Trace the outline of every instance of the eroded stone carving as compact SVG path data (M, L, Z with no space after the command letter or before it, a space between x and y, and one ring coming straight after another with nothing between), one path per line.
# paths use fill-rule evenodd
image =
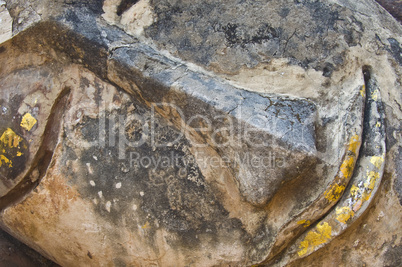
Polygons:
M199 1L194 4L144 1L118 6L119 1L105 1L103 19L98 5L85 6L78 1L71 6L57 5L53 17L43 16L36 24L19 27L20 33L0 46L1 113L0 130L1 223L4 228L34 248L63 266L81 262L88 265L123 265L196 266L265 264L278 266L303 262L304 258L330 242L360 219L379 190L387 159L397 141L386 149L386 108L382 102L385 93L395 95L395 89L389 89L390 81L398 88L400 66L395 50L399 43L390 33L401 31L400 26L373 7L363 10L390 22L387 29L381 31L355 12L352 3L335 3L299 2L291 8L278 1L235 4L260 22L232 15L238 12L229 5ZM206 11L223 13L218 26L205 26ZM303 30L289 16L297 11L308 16L309 26ZM387 120L393 126L401 112L394 109L400 101L399 95L392 110L398 112ZM278 12L270 18L263 17L269 10ZM334 41L332 55L325 43ZM385 76L374 65L390 71ZM185 31L183 25L192 26L195 31ZM10 14L17 16L10 0ZM388 39L388 46L380 42L385 35ZM332 19L322 24L325 15ZM313 52L306 56L303 49ZM224 22L232 17L236 22ZM311 51L308 44L317 46Z

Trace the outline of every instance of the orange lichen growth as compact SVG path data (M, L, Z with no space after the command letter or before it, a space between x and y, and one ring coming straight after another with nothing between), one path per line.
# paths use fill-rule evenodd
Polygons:
M330 202L338 200L344 191L345 190L345 186L336 184L334 185L324 193L326 199L330 201Z
M20 156L22 155L22 151L17 151L21 148L21 144L20 144L23 140L24 139L17 134L12 130L13 129L7 128L3 133L0 138L0 167L3 166L7 166L8 168L12 168L13 166L13 161L12 161L15 156L15 155ZM25 148L24 145L23 148Z
M352 136L349 142L348 147L348 151L349 151L356 154L358 149L360 148L361 141L360 140L359 135L356 134Z
M351 137L351 138L348 145L348 153L345 159L342 163L340 169L343 178L348 179L350 178L353 172L354 166L356 159L357 152L360 147L361 142L359 138L359 135L355 135Z
M384 156L373 156L372 158L371 156L370 162L378 169L380 169L381 166L384 161Z
M350 207L344 207L340 208L336 208L336 210L337 220L342 223L346 224L347 221L354 216L354 213Z
M367 174L367 179L364 184L364 187L367 189L373 190L376 184L376 180L380 178L380 174L378 172L374 171L368 171Z
M8 165L9 168L13 167L12 166L12 161L8 159L8 158L3 155L0 155L0 167L4 164Z
M365 85L362 85L361 89L360 90L360 95L363 97L365 97L366 94L365 89Z
M348 179L349 179L352 174L355 161L355 157L349 156L343 161L343 162L340 168L340 170L343 176L343 178Z
M37 121L30 113L26 113L23 117L21 121L21 122L20 126L25 129L25 130L30 131L32 128L37 122Z
M356 160L357 152L360 147L361 141L358 134L351 136L349 141L347 150L347 154L340 167L340 172L338 178L343 178L341 179L349 180L353 172L354 167ZM342 181L340 184L336 183L331 185L329 189L325 191L324 195L326 199L330 201L330 202L337 201L343 193L346 187L342 183L346 184L347 181Z
M5 132L4 131L2 135L0 138L0 146L4 151L4 148L15 148L19 147L19 144L23 139L12 130L13 129L7 128Z
M357 186L353 185L352 186L350 190L350 194L354 197L356 197L360 190Z
M318 246L325 243L329 240L331 239L332 229L330 225L326 222L317 225L315 231L312 230L306 235L304 240L300 243L299 248L298 254L300 257L304 255L308 252L312 252Z
M310 220L301 220L296 223L299 225L304 225L302 226L306 227L310 226L311 223Z
M379 97L379 92L377 88L376 90L374 90L371 94L371 98L375 101L377 101Z

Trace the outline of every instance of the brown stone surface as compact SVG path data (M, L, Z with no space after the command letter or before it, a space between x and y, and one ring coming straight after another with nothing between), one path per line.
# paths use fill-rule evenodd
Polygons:
M382 6L393 16L401 23L402 23L402 1L400 0L375 0Z
M15 267L35 267L39 266L48 267L55 267L60 266L53 263L42 256L38 253L17 240L5 232L0 230L0 266Z
M14 236L62 266L86 265L91 266L245 266L257 264L272 266L400 266L402 185L400 172L402 103L401 94L401 26L372 0L362 3L351 1L231 1L227 3L204 1L129 1L105 0L103 7L94 1L9 1L6 5L13 20L13 38L0 45L0 126L1 146L0 225ZM236 155L250 155L258 159L270 157L273 152L276 156L274 168L241 161ZM273 141L264 147L254 146L243 129L252 130L251 141ZM172 155L180 160L164 167L157 161ZM236 126L234 132L226 127Z

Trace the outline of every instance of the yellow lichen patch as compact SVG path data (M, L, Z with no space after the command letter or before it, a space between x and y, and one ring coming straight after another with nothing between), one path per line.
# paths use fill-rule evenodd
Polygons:
M12 166L12 161L8 159L8 158L3 155L0 155L0 167L4 164L8 165L9 168L13 167Z
M343 178L348 179L349 179L353 171L353 169L355 161L355 157L351 156L348 156L343 162L340 168L340 170L343 176Z
M384 156L373 156L372 158L371 156L370 162L378 169L380 169L382 164L384 161Z
M296 223L299 225L304 225L302 226L306 227L310 226L311 223L310 220L301 220Z
M352 186L350 190L351 195L354 197L356 197L360 190L357 186L353 185Z
M142 229L146 229L150 227L148 220L142 227Z
M371 197L371 192L364 192L362 195L362 203L369 200Z
M0 147L11 148L16 148L20 145L19 144L23 139L12 130L13 129L8 128L2 135L0 138ZM4 154L4 151L3 152Z
M360 95L363 97L365 97L365 85L362 85L361 89L360 90Z
M341 165L340 170L342 174L343 178L348 179L351 177L353 171L354 163L355 165L356 154L360 146L361 142L358 135L357 134L352 136L349 142L348 147L348 152L352 154L351 155L347 155Z
M376 125L376 127L379 127L377 128L381 127L381 123L379 122L377 122Z
M342 194L345 188L345 186L341 185L335 184L328 190L323 194L325 194L325 198L331 202L334 201L338 200L339 198Z
M348 151L355 153L356 153L360 146L361 140L360 142L359 135L356 134L352 136L349 142L348 149Z
M321 223L316 226L316 231L310 231L306 236L304 240L300 243L299 248L298 254L300 257L304 255L310 250L310 251L314 251L314 248L320 245L321 244L326 243L331 237L332 229L330 225L326 222L322 223Z
M380 176L381 175L377 172L373 171L369 171L368 173L367 171L367 179L365 183L364 182L364 187L368 189L373 190L375 186L376 181Z
M23 117L21 121L21 122L20 126L27 130L28 131L30 131L32 128L37 122L37 121L30 113L26 113Z
M23 138L14 132L11 128L7 128L0 136L0 167L2 167L3 176L4 174L9 179L13 179L17 174L19 170L12 171L13 175L7 171L3 169L5 167L10 168L16 168L16 166L20 166L26 161L26 157L22 156L27 152L27 147Z
M337 220L342 223L346 224L347 221L354 216L354 212L352 211L350 207L343 207L341 208L336 208L336 210Z
M379 92L378 90L374 90L371 95L371 98L375 101L377 101L378 100Z
M355 134L350 138L348 146L348 154L343 161L340 167L340 172L339 177L348 180L352 175L356 159L356 154L359 148L361 143L359 135ZM324 194L325 198L330 201L334 201L338 200L343 193L345 187L344 185L334 184Z

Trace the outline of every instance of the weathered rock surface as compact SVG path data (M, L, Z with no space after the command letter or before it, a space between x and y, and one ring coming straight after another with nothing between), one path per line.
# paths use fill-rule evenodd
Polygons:
M35 251L25 245L3 231L0 231L0 264L3 266L33 267L41 266L46 267L58 267L58 265L45 258L39 254Z
M346 1L233 1L227 2L195 1L125 1L105 0L102 6L99 1L8 1L6 7L13 20L13 38L0 46L0 181L1 226L13 235L62 266L72 266L77 263L90 266L178 266L307 265L315 261L325 264L356 266L362 263L397 265L400 253L401 189L399 161L402 148L400 135L401 105L401 25L373 1L362 4ZM339 245L353 247L352 251L345 253ZM372 230L376 237L366 234Z

